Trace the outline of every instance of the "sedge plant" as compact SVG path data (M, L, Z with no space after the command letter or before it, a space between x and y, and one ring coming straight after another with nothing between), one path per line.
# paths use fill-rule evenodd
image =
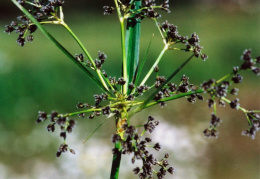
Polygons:
M19 34L17 42L20 46L24 46L26 42L32 42L34 38L34 32L38 29L63 53L84 72L103 93L94 95L95 100L95 104L90 104L81 102L77 104L78 111L63 114L53 111L49 114L40 110L36 123L39 123L48 119L51 120L46 129L50 132L54 132L57 128L60 129L60 137L64 139L56 154L57 158L63 153L69 151L75 155L75 151L67 144L66 138L67 134L73 132L76 121L69 118L73 116L86 117L92 120L95 116L104 115L104 120L85 141L86 141L110 118L114 119L116 129L112 137L112 141L114 144L110 178L115 179L119 177L120 162L123 154L132 154L132 164L137 160L141 160L143 165L133 169L133 172L141 178L163 178L167 173L174 174L174 168L170 166L167 159L169 155L167 152L162 159L155 159L150 148L159 151L162 146L158 143L153 143L151 138L143 136L145 132L151 133L160 123L152 116L148 116L147 121L142 126L134 126L131 121L135 114L155 105L166 106L165 102L183 98L194 104L197 100L204 100L204 96L208 96L208 100L205 100L212 111L210 123L208 127L203 132L206 137L212 137L216 138L218 135L217 128L221 121L217 114L217 106L228 106L232 108L243 112L248 123L249 127L241 133L254 139L257 131L260 129L260 117L258 114L260 110L248 110L240 106L238 97L232 100L227 95L237 95L238 88L234 86L242 82L243 78L239 73L243 70L250 71L257 75L260 75L260 68L257 66L260 62L260 56L255 58L251 57L251 50L244 50L242 57L243 63L239 66L233 67L230 73L217 80L213 79L208 79L200 84L193 84L189 82L189 77L183 75L178 85L170 81L193 59L199 58L204 61L208 58L206 54L202 53L202 48L199 43L199 37L195 32L189 36L183 36L178 33L177 26L167 21L161 23L157 22L161 15L159 11L165 11L170 14L169 5L169 0L166 0L160 4L155 0L114 0L114 6L104 6L104 15L117 14L119 22L121 41L122 66L121 71L122 76L116 77L110 77L102 67L108 56L103 52L98 51L97 59L92 57L85 46L66 23L63 12L63 0L34 0L30 1L22 0L10 0L25 14L18 17L19 22L12 21L10 25L6 25L5 32L9 34L14 31ZM140 47L141 23L144 18L150 19L154 21L155 27L161 35L163 47L148 71L143 70L150 49L151 41L143 59L140 59ZM74 55L67 49L48 32L45 27L47 24L51 24L61 26L66 29L82 50L79 54ZM180 65L166 77L159 75L159 65L163 58L164 54L171 50L171 54L176 50L191 54L187 60L180 60ZM149 84L147 79L154 78L153 73L156 73L155 83Z

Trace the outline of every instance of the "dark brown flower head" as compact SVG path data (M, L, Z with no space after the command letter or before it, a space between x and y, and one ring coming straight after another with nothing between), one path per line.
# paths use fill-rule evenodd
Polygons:
M152 147L156 150L159 151L161 149L161 145L158 143L157 143Z
M237 74L238 70L239 72L239 68L240 67L236 66L234 67L233 68L233 73L236 74Z
M60 133L60 137L62 137L65 141L66 137L66 132L62 132Z
M169 10L169 0L165 0L161 6L161 9L167 12L168 13L172 12Z
M215 80L214 79L210 79L209 81L203 83L201 86L205 91L209 89L212 89L213 85L215 82Z
M118 80L118 84L120 85L124 85L126 82L124 78L122 77L121 76Z
M102 108L102 111L103 115L109 115L111 111L110 108L110 106L106 106L105 108Z
M107 55L103 52L98 51L98 58L101 62L101 64L103 64L107 58Z
M208 56L206 54L202 54L201 57L204 62L206 59L208 59Z
M75 151L73 149L69 149L69 151L73 154L75 154Z
M173 167L170 167L166 170L171 174L175 173L173 172L175 171Z
M235 83L242 83L243 77L241 75L237 74L236 76L232 77L232 81Z
M159 67L157 66L155 66L154 69L155 72L159 72Z
M221 121L220 118L218 118L214 113L212 114L211 115L211 120L210 125L215 127L218 126Z
M257 67L253 67L252 70L253 73L259 76L260 74L260 68Z
M251 59L251 49L246 49L243 53L242 58L241 56L242 60L246 61L250 61Z
M238 88L234 88L230 90L230 94L235 95L237 95L239 90Z
M240 107L239 100L237 97L236 99L230 102L230 107L234 109L238 109Z
M104 69L103 71L102 69L102 74L105 75L103 76L107 78L107 74Z
M103 7L104 11L104 15L109 15L116 9L114 7L106 6Z
M79 61L80 62L84 62L84 55L82 53L78 55L76 53L75 58L75 59Z
M47 127L47 131L50 132L50 131L53 132L55 131L55 123L51 124L50 123Z
M121 137L117 134L113 134L112 137L112 143L115 143L121 140Z

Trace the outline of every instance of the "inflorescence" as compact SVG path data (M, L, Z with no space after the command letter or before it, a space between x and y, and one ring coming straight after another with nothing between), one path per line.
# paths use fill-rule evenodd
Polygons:
M142 160L142 167L137 167L133 169L134 174L139 175L139 178L143 179L148 177L151 178L155 175L159 178L164 178L167 172L173 174L175 168L169 166L168 159L170 154L166 153L163 159L159 160L155 159L153 154L149 153L149 148L153 148L156 151L160 151L161 145L158 143L151 145L152 139L148 137L141 138L145 131L151 133L154 131L155 127L159 125L159 121L156 121L154 117L150 116L149 115L147 123L143 125L144 127L144 131L140 136L135 126L130 125L129 127L126 123L123 127L124 131L125 131L123 135L115 134L112 137L112 142L116 144L117 143L121 143L121 148L115 148L112 150L114 154L118 153L120 149L123 154L129 154L127 155L134 154L131 160L134 165L136 160ZM159 166L159 171L156 171L155 166Z
M33 15L35 19L43 24L52 20L56 20L58 16L59 7L60 7L64 4L64 0L40 0L42 1L34 0L33 2L29 2L24 0L17 0L18 3L26 8L27 8L31 15ZM32 42L34 39L33 33L37 30L37 26L25 15L21 15L17 17L18 22L13 21L8 25L5 26L6 30L4 31L9 34L10 34L14 31L19 34L18 39L17 37L17 42L20 46L24 46L25 42ZM28 37L27 33L29 33Z
M54 132L58 127L60 130L60 136L64 141L60 146L56 154L57 158L64 152L69 151L75 155L75 150L68 147L66 142L67 134L74 130L76 122L69 117L77 115L83 119L89 112L88 119L92 119L96 116L104 115L107 118L114 116L117 122L117 126L116 132L112 137L112 142L116 147L112 150L114 154L133 154L132 163L138 160L142 160L142 167L137 167L132 171L142 179L149 177L151 178L155 175L160 179L164 177L167 172L173 174L175 168L169 167L168 160L170 154L166 153L163 159L159 160L155 159L148 148L152 148L156 151L161 150L161 145L158 143L151 145L152 139L148 137L143 138L144 132L152 133L159 124L152 116L148 116L148 120L143 126L143 132L139 134L136 127L130 124L129 116L135 108L142 107L138 112L147 107L157 104L161 106L165 106L167 101L185 97L189 103L194 103L198 100L204 100L206 94L210 97L206 100L208 108L213 109L210 122L209 127L203 131L205 137L218 137L217 127L220 125L221 121L217 114L217 104L221 107L229 106L233 109L242 111L245 115L250 128L243 131L242 135L248 136L254 139L257 131L260 129L260 117L257 110L247 110L240 106L239 97L232 100L227 99L227 95L236 96L240 90L232 85L240 84L244 80L240 73L243 70L252 71L255 75L260 75L260 68L257 66L260 62L260 56L255 58L251 58L251 50L245 50L242 56L243 64L239 67L233 67L231 73L218 80L210 79L199 85L192 84L189 77L185 75L182 76L178 84L170 82L175 72L168 78L160 74L160 67L156 63L151 70L157 74L153 84L148 85L145 80L141 83L134 78L130 83L123 77L110 77L102 67L105 61L107 61L107 55L103 52L98 52L97 58L93 60L89 58L89 54L83 50L90 60L85 60L83 53L77 54L72 58L84 68L90 68L94 70L99 71L104 83L108 85L107 93L97 94L94 95L95 101L94 106L86 103L79 102L76 106L80 111L72 113L63 114L53 111L49 115L45 112L40 111L36 122L39 123L48 119L50 123L47 127L47 132ZM149 18L155 21L160 32L167 50L182 50L188 52L192 52L195 57L199 57L204 61L208 58L207 55L202 53L198 35L194 33L189 37L179 35L176 25L170 24L167 20L161 24L156 21L161 16L155 9L161 9L169 13L169 0L164 1L162 5L157 5L155 0L142 0L139 7L135 7L135 2L140 2L140 0L124 0L120 1L116 1L117 7L104 6L104 14L109 15L117 9L124 19L133 18L140 20L145 18ZM59 23L63 17L60 8L65 1L60 0L32 1L18 0L19 4L28 9L31 15L35 18L42 24L49 23ZM24 46L27 32L30 33L26 41L33 42L33 33L37 30L37 26L27 16L23 15L18 17L19 23L12 21L11 24L6 26L5 32L9 34L14 31L19 34L17 42L20 46ZM183 44L186 48L182 49L173 48L172 46L179 43ZM154 92L149 101L144 100L148 91ZM127 85L127 93L122 90ZM161 168L157 172L154 166Z

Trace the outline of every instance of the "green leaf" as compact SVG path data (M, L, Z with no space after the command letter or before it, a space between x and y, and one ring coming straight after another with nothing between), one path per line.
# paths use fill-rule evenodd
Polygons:
M134 79L133 78L135 86L137 86L139 81L142 70L148 56L149 51L151 46L152 40L154 36L153 34L153 36L149 43L148 47L146 51L145 56L138 65L135 72Z
M22 6L15 0L10 0L30 19L38 28L43 34L59 48L62 52L78 66L89 76L92 81L96 84L105 92L110 93L102 84L88 69L77 60L74 57L69 51L65 48L49 33L34 17Z
M141 20L136 18L135 18L134 14L133 16L128 18L127 20L126 33L126 40L125 44L126 48L126 53L127 59L126 59L128 79L127 81L129 83L125 85L127 85L133 81L134 76L136 69L138 65L139 60L140 42L140 36L141 24ZM135 3L135 10L136 10L140 9L142 4L141 0L137 0Z

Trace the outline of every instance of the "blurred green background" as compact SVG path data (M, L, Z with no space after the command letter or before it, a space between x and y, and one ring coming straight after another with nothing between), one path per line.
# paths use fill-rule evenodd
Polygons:
M73 134L68 137L68 144L77 151L75 156L67 153L56 159L55 153L62 140L58 137L59 133L51 134L46 131L47 122L35 125L38 110L49 112L56 110L63 113L76 111L75 105L79 102L93 103L93 94L101 93L88 78L49 41L40 32L36 32L34 42L21 47L15 42L18 35L13 33L9 36L3 32L5 25L16 19L17 15L21 14L9 0L1 0L0 11L0 135L0 178L108 178L112 158L110 137L115 129L113 120L108 121L87 143L83 144L84 140L98 125L102 121L102 117L92 120L75 118L77 122L77 127ZM209 125L211 110L207 108L207 102L189 103L184 99L169 102L162 110L158 105L137 115L132 120L139 124L144 123L148 115L153 115L162 122L156 131L153 138L154 142L161 141L165 152L170 152L171 156L170 162L177 170L176 174L167 178L203 178L207 179L224 178L255 179L260 176L260 142L258 133L255 140L241 136L241 131L248 128L246 119L242 112L233 110L229 108L219 109L218 114L223 121L219 128L219 139L204 139L202 132ZM162 17L158 22L168 21L178 26L179 33L187 36L194 32L199 35L203 51L210 57L205 63L200 59L194 59L173 81L178 83L182 74L190 77L190 82L199 84L210 78L218 79L231 71L233 66L240 65L242 52L247 48L251 48L254 57L260 56L260 3L256 0L218 1L191 0L187 1L170 1L172 14L162 13ZM104 0L88 1L79 0L75 2L67 1L64 5L65 20L86 46L93 58L97 56L98 50L103 51L108 55L108 59L104 66L109 76L120 76L121 58L119 24L115 13L110 16L103 16L103 5L113 4ZM240 104L248 109L260 109L259 78L250 72L242 73L244 79L239 92ZM159 34L153 22L147 19L142 22L141 55L142 59L153 33L155 35L144 72L147 71L163 47ZM183 52L169 51L160 64L160 75L168 76L189 54ZM45 27L74 54L83 53L62 27L50 25ZM122 163L120 178L135 178L130 169L136 166L131 164L129 157L125 157ZM229 97L234 100L234 95Z

